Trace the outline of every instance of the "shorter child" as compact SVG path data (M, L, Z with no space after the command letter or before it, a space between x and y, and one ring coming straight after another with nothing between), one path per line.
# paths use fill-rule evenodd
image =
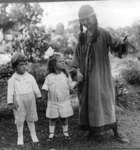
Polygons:
M35 127L35 123L34 122L38 120L38 117L36 107L36 98L42 97L41 96L41 94L37 84L36 81L33 76L26 71L27 59L24 55L20 53L16 53L12 58L12 61L11 59L12 66L15 71L15 72L12 76L8 81L7 104L8 103L9 108L13 110L15 119L15 123L17 128L18 137L17 141L17 145L20 147L24 147L23 132L24 122L27 121L27 125L28 125L33 143L33 146L37 146L39 145L39 141L36 135Z
M73 115L73 111L71 102L70 97L70 88L74 87L76 83L71 80L65 68L65 62L63 56L58 54L54 54L54 55L50 57L48 64L48 69L49 73L46 78L44 84L42 88L48 95L48 100L46 112L46 117L49 118L49 141L53 139L54 137L55 127L56 121L59 117L62 122L63 133L66 140L69 140L70 138L68 131L68 118Z

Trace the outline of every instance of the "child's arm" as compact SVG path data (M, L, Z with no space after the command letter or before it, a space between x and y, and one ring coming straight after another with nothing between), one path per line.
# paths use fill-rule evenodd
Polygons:
M40 90L34 77L33 78L33 90L35 94L36 98L40 99L42 96Z
M7 95L7 104L12 104L13 102L14 89L14 85L12 80L10 78L8 81Z
M17 109L17 107L14 103L14 81L10 79L8 81L7 96L7 102L8 108L12 110Z
M83 76L79 69L74 68L70 71L70 75L73 81L75 81L79 82L83 81Z
M42 90L42 100L45 101L48 99L48 91L47 91L43 89Z
M68 82L70 89L73 89L77 86L78 82L77 81L73 81L71 78L71 76L68 77Z
M83 80L83 75L80 71L80 69L77 69L77 82L82 82Z
M47 76L45 80L45 81L42 87L42 97L44 101L48 99L48 81Z

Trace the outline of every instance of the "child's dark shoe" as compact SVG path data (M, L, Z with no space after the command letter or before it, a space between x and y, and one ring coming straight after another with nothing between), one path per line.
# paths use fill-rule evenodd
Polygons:
M68 131L64 131L63 134L64 134L64 138L66 141L70 141L71 139L69 135Z
M55 138L56 137L50 137L52 138L48 138L47 141L49 142L53 142Z
M49 142L53 142L55 138L54 133L50 133L50 134L47 140Z
M71 139L71 137L69 136L64 136L64 138L66 141L70 141Z

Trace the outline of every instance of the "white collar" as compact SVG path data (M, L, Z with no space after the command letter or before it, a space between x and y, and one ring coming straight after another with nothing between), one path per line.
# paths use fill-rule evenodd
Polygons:
M22 75L18 74L19 73L14 73L14 78L19 81L25 78L26 76L27 78L28 72L26 72Z

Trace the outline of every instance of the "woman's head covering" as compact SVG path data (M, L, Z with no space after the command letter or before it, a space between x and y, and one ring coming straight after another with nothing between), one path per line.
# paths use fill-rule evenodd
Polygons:
M86 36L84 32L84 26L88 29L86 30L90 30L91 31L93 35L92 40L93 38L93 41L97 40L97 37L99 33L98 30L98 24L95 11L94 10L92 7L93 6L87 5L82 5L79 10L78 16L79 15L80 26L80 30L81 32L79 36L79 40L81 44L84 44L86 40ZM89 22L82 22L82 18L84 20L86 18L91 18Z
M80 7L79 12L78 14L79 18L86 18L90 16L95 15L94 9L89 5L84 5Z
M19 63L23 62L27 62L27 58L24 54L20 53L16 53L12 56L11 63L13 68L15 69Z

